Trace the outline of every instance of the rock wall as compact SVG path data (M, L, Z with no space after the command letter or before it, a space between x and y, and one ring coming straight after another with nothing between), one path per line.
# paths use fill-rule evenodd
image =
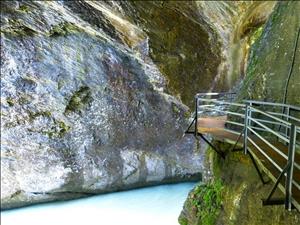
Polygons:
M249 2L203 1L127 1L120 2L123 13L144 30L149 39L149 50L150 56L158 67L167 80L167 91L181 99L182 102L192 107L195 93L213 91L227 91L237 84L244 76L249 47L251 41L249 37L265 22L272 10L275 2Z
M200 152L195 150L193 137L182 137L187 124L185 117L188 108L177 99L165 93L165 79L151 60L144 60L120 41L121 34L114 28L109 16L104 15L97 9L84 2L13 2L1 2L1 154L1 208L9 208L44 201L76 197L93 193L100 193L159 183L193 179L200 179L201 159Z
M204 145L197 149L193 137L182 136L187 125L188 106L192 105L194 94L199 91L216 90L226 90L233 86L235 82L223 82L231 71L226 66L231 65L231 56L228 50L238 40L246 40L250 31L244 32L236 38L235 33L259 23L243 23L243 18L264 21L271 10L273 3L187 2L85 1L1 1L1 208L10 208L44 201L68 199L91 194L107 192L161 183L199 179L202 167ZM241 58L239 53L235 56Z
M286 93L286 103L290 104L299 105L300 103L300 97L299 93L300 87L300 39L299 37L297 47L295 50L297 37L300 27L300 13L299 15L300 6L300 2L281 2L277 4L276 8L267 23L259 39L252 47L249 59L249 63L247 72L247 76L241 89L241 98L261 99L262 100L276 102L285 102L284 97ZM294 64L292 69L293 60L294 58Z

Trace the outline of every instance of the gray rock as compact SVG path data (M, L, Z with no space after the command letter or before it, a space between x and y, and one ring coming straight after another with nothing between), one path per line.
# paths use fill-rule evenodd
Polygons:
M199 179L201 160L198 153L194 152L195 143L192 137L182 137L187 124L185 117L188 108L174 97L165 93L165 80L156 67L149 58L143 59L131 49L119 42L113 30L104 30L111 25L101 13L89 17L87 8L81 7L82 12L74 11L67 3L57 2L2 2L1 14L1 126L1 208L5 209L40 202L64 199L180 180ZM141 41L141 47L146 54L146 45ZM183 158L171 158L178 152ZM193 161L192 165L184 162L186 159ZM94 17L95 21L88 21Z

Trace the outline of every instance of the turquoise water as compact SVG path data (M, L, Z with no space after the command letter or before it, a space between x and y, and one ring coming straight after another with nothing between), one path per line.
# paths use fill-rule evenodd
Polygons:
M178 224L177 220L189 191L194 187L195 183L179 183L181 184L164 185L114 193L95 196L71 201L43 204L1 212L1 225L80 225L153 225L171 225Z

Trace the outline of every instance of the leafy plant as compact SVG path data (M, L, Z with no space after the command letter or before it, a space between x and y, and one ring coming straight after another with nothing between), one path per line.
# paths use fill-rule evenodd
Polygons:
M210 225L215 224L215 222L221 208L222 202L222 194L223 186L221 180L217 180L206 184L202 184L196 187L190 197L190 201L192 208L192 209L196 211L196 215L198 219L198 224L205 225Z

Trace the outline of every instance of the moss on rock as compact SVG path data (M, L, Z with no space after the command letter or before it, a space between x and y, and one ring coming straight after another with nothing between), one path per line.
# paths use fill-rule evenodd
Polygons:
M68 105L66 107L65 113L72 112L80 112L84 107L90 103L92 99L90 89L89 87L82 87L77 91L75 92L69 101Z
M16 19L9 19L8 22L9 25L5 27L2 27L1 25L1 33L7 35L11 36L15 36L30 37L36 35L37 33L35 30L28 25L26 25L23 21Z
M70 22L64 22L59 24L58 24L52 27L49 32L49 36L53 37L62 36L69 34L78 32L83 31L83 30L79 28L79 27L74 24Z
M223 186L221 180L216 180L206 184L201 183L195 187L189 196L185 204L187 208L189 208L194 216L195 220L190 222L189 219L184 216L184 211L181 215L178 220L181 225L196 224L211 225L215 224L217 217L220 212L221 207L222 203L222 196Z
M6 101L9 106L14 106L15 102L15 100L13 98L9 97L8 98L7 96Z
M266 197L272 188L273 182L263 185L251 161L249 156L245 155L241 152L227 152L225 160L221 159L215 152L210 151L208 154L213 154L212 161L212 165L215 182L209 183L206 185L197 186L189 195L179 219L180 224L185 225L202 225L206 224L227 225L287 225L295 225L300 223L300 214L296 211L289 212L285 210L284 205L274 206L262 206L261 199ZM215 201L205 201L203 197L211 193L216 193ZM227 150L229 145L217 141L216 145L221 149ZM282 193L278 190L273 197L281 197ZM204 193L204 195L199 195L199 193ZM222 181L222 183L217 182Z

